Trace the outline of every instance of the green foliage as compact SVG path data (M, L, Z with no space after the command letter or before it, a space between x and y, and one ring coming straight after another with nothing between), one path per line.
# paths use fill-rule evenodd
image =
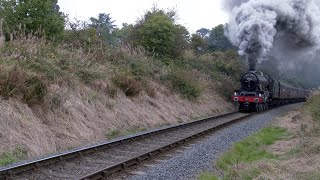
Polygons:
M86 84L90 84L91 83L95 80L99 79L103 79L103 77L102 73L99 72L91 69L87 69L83 68L82 69L78 69L80 70L76 73L77 75L80 79L82 81Z
M6 152L0 155L0 166L3 166L14 163L15 162L25 159L27 157L27 153L25 149L21 148L16 148L16 149L10 152Z
M123 91L126 95L126 96L133 97L138 95L142 90L142 82L134 78L134 77L131 73L127 71L122 71L124 72L117 73L112 79L113 83Z
M82 48L86 49L93 48L98 46L99 48L101 41L97 33L96 29L91 28L81 29L79 23L81 22L77 22L75 23L70 23L71 29L72 30L65 30L63 35L63 39L64 43L71 45L76 48Z
M315 120L319 123L320 123L320 94L318 93L314 93L316 94L311 95L306 104L306 105L308 109L311 113Z
M115 28L113 32L112 33L114 36L116 40L119 44L130 44L130 42L136 42L137 40L134 33L134 25L125 23L123 23L121 29Z
M191 47L193 51L197 54L205 53L207 51L208 47L208 42L199 35L197 34L192 34L191 41Z
M122 134L120 130L113 130L109 132L106 134L107 139L111 139L121 136L121 134Z
M127 136L141 132L146 130L146 128L142 127L135 127L128 130L124 131L117 130L113 130L107 133L106 136L108 140L113 139L118 137Z
M29 105L38 104L42 102L46 94L47 90L45 85L39 78L35 77L31 77L31 78L26 80L25 83L25 87L23 95L23 100Z
M20 63L25 68L35 72L39 72L45 74L48 79L53 81L63 74L62 70L53 63L42 57L42 58L37 59L35 58L32 60L28 60Z
M22 71L22 70L15 67L14 69L8 70L3 69L0 75L1 80L0 83L0 95L6 98L13 97L21 97L23 101L29 105L30 106L41 103L43 101L47 91L45 83L37 77L35 76L31 76Z
M195 69L201 72L210 76L212 81L214 81L216 85L214 88L222 95L229 100L230 98L230 94L233 94L234 90L238 88L239 84L239 78L244 71L244 67L238 59L238 55L232 50L224 52L219 52L207 53L200 56L195 56L193 52L189 51L186 52L183 58L175 63L179 63L178 66L183 67L190 69Z
M114 40L112 34L113 29L115 28L114 21L111 20L110 14L104 13L100 13L98 16L98 18L92 17L90 18L91 24L89 24L89 27L92 28L96 29L97 33L102 39L105 42L109 44L112 44Z
M208 36L210 35L210 30L205 28L202 28L196 31L197 35L198 35L203 39L204 39Z
M197 81L194 77L194 73L191 72L193 71L190 71L178 69L173 68L170 73L169 73L167 78L171 83L172 88L178 92L182 95L182 97L192 100L194 100L200 96L202 91Z
M234 145L232 149L228 152L222 155L217 162L218 167L226 173L227 173L227 176L233 176L232 172L232 168L237 166L242 163L246 162L250 162L262 159L272 159L277 157L271 153L267 152L264 148L264 146L273 144L277 141L283 139L288 135L285 129L278 127L269 127L263 129L257 133L256 133Z
M231 49L234 49L233 45L231 43L228 39L224 34L224 27L222 24L217 26L212 29L209 38L209 50L212 51L223 51Z
M147 12L144 16L134 27L134 29L131 33L131 37L132 43L136 46L141 46L151 53L161 58L175 58L181 55L183 51L187 46L187 42L188 32L185 27L175 24L175 11L170 11L166 12L163 10L157 9L155 6L152 10Z
M28 33L36 34L36 32L43 31L48 38L58 38L62 33L64 29L64 22L65 24L64 15L59 11L60 9L57 4L57 0L35 0L31 1L25 0L0 0L0 6L1 10L0 12L0 16L4 18L5 23L7 31L6 34L23 31L22 33Z
M197 179L202 180L218 180L220 179L216 176L208 172L204 172L202 173L201 173L200 177Z
M230 50L234 50L235 48L231 43L224 33L225 30L224 25L221 24L211 29L202 28L196 31L197 34L194 34L191 40L191 46L194 51L198 53L209 52L225 51Z

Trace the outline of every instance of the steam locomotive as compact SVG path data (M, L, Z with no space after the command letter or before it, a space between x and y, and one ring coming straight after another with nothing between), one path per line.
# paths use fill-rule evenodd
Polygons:
M246 73L242 76L240 80L241 86L240 90L236 90L233 94L232 99L239 107L239 111L248 111L252 112L259 111L266 109L272 106L289 103L297 102L301 102L305 101L309 94L308 90L292 87L284 84L266 75L261 72L258 72L253 70Z

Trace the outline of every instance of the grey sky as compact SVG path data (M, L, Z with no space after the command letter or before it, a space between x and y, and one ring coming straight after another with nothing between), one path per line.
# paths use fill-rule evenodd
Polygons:
M221 0L151 0L75 0L58 0L58 3L62 11L69 15L72 20L75 17L82 20L86 20L90 17L97 17L98 14L103 12L111 14L112 19L116 21L115 24L120 28L122 23L135 23L136 20L143 15L145 11L150 9L154 4L157 4L159 8L175 8L178 12L179 18L178 22L188 28L190 32L194 32L202 27L211 29L213 27L219 24L223 24L227 22L228 18L227 14L222 10Z

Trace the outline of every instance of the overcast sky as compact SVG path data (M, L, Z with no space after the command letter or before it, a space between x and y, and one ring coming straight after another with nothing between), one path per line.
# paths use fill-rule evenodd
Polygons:
M221 0L75 0L58 0L58 3L61 9L64 13L68 14L71 19L75 17L82 20L86 20L90 17L97 17L99 13L109 13L113 20L115 20L115 24L119 27L121 27L122 23L135 23L136 20L143 15L146 10L149 10L155 3L160 8L173 8L177 10L179 19L178 22L188 28L191 33L203 27L210 29L215 26L219 24L223 24L227 22L228 18L227 14L223 12L221 4Z

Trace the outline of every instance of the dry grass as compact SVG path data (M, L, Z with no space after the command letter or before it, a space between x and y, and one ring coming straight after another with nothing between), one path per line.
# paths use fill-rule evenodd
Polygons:
M309 179L320 179L320 124L318 120L318 116L320 101L320 94L317 90L309 98L308 102L306 102L303 108L296 109L288 113L284 117L279 117L274 120L274 125L280 128L286 129L289 134L287 137L270 144L259 147L260 141L254 140L254 138L260 138L260 133L244 141L240 142L240 144L246 143L249 139L249 144L242 147L238 144L229 152L221 157L217 164L221 171L224 175L223 179L288 179L292 180ZM255 158L256 154L247 155L243 149L248 148L249 146L250 151L257 152L255 151L264 152L257 155L261 156L266 154L270 157L264 158ZM207 173L206 176L201 176L200 179L208 179L212 178L219 179L218 177ZM234 151L238 150L240 149L239 153L234 153ZM255 145L250 147L250 144Z
M220 97L211 87L216 84L199 77L198 82L204 90L195 103L182 97L160 82L161 77L168 75L168 68L159 61L145 55L143 51L134 50L129 47L114 50L103 47L98 47L94 50L90 45L84 48L65 45L55 45L43 39L32 37L18 37L13 41L6 43L4 47L0 49L0 84L1 88L0 115L0 154L17 147L24 147L29 157L47 154L84 144L104 140L106 132L118 129L129 131L134 127L151 127L179 122L184 122L196 117L221 114L233 110L233 106ZM125 81L125 86L121 83L114 83L112 78L123 69L127 69L130 76L124 76L115 82ZM128 93L136 95L128 98Z
M5 38L3 31L3 21L4 21L1 17L0 20L0 48L2 48L4 46Z
M280 118L277 118L276 123L280 127L288 129L291 135L290 138L279 141L272 145L266 147L267 151L277 156L277 158L273 160L263 160L255 161L242 165L243 168L239 171L234 170L238 173L235 179L249 178L250 179L290 179L294 180L305 179L320 179L319 169L320 171L320 141L319 126L310 115L310 111L300 109L291 112L285 116Z
M192 117L196 117L221 114L231 110L233 106L211 92L205 92L205 96L202 96L197 103L193 103L180 97L179 95L171 94L168 88L154 82L150 82L153 88L157 89L155 98L149 97L146 93L142 92L140 96L129 99L124 93L118 92L115 98L109 98L105 96L104 92L98 92L84 85L76 88L72 90L65 86L52 85L48 86L48 93L46 101L53 101L52 110L45 112L38 106L31 108L21 102L14 99L10 99L5 101L0 101L0 107L3 111L0 115L0 131L3 135L0 139L0 153L5 152L9 148L14 148L21 145L25 147L28 153L28 157L45 154L62 150L79 145L93 142L105 139L106 132L116 129L120 129L124 131L132 129L133 126L148 127L155 127L161 124L168 124L176 123L178 120L186 122ZM58 95L62 95L56 100L51 100Z

